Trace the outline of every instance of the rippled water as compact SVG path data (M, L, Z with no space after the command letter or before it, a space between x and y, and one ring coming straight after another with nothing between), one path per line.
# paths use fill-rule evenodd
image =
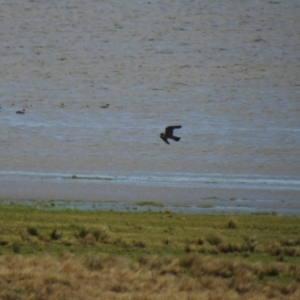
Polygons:
M299 24L299 5L296 0L278 4L250 2L237 5L235 1L206 1L202 2L174 1L162 4L158 1L145 2L135 1L114 1L106 2L75 1L31 2L1 3L2 26L0 30L3 46L1 51L0 136L1 153L0 164L3 196L9 196L4 183L31 180L85 182L109 181L122 185L185 188L185 193L189 199L189 189L199 188L199 196L202 189L260 190L274 192L284 190L286 198L290 190L292 199L299 200L300 147ZM174 133L182 139L167 146L158 136L166 125L183 125ZM26 108L26 112L23 116L14 112ZM155 195L163 200L166 194L162 192ZM99 198L104 197L99 187ZM108 102L109 108L102 108ZM148 189L147 198L152 193Z

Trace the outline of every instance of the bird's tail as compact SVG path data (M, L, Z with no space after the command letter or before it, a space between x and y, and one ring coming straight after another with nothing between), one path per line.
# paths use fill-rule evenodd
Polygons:
M172 137L173 139L174 140L177 142L181 139L180 138L175 136Z

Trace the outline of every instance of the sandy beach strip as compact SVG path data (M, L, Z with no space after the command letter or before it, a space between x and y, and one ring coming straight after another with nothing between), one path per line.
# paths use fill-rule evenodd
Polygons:
M135 210L140 211L149 209L158 211L166 209L176 212L185 213L213 214L218 213L230 214L237 213L276 213L280 215L300 215L299 191L278 191L266 190L218 188L219 187L203 188L185 188L158 186L138 186L107 182L61 182L49 181L1 180L0 185L1 194L0 196L2 200L15 201L26 204L32 200L43 202L52 201L60 201L73 202L74 209L91 209L96 206L99 210L105 210L109 209L122 211L131 210ZM143 207L137 207L136 203L149 202L149 205L143 205ZM157 203L157 207L152 205Z

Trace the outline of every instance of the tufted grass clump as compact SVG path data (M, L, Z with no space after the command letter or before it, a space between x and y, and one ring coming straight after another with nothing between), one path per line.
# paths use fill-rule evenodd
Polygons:
M230 229L237 229L237 222L235 220L231 219L227 222L227 228Z
M217 245L222 243L223 241L224 243L224 238L217 232L211 232L213 233L209 233L206 237L206 241L210 244L213 245Z
M12 249L14 253L19 254L20 252L20 242L18 241L14 241L12 244Z
M51 240L58 240L62 238L62 233L58 233L57 229L56 228L54 229L50 232L49 236Z
M75 237L78 238L82 239L86 237L90 232L90 230L83 226L78 230L79 231L75 233Z
M27 229L27 233L28 231L29 235L34 236L38 236L38 229L36 227L32 226L28 226Z

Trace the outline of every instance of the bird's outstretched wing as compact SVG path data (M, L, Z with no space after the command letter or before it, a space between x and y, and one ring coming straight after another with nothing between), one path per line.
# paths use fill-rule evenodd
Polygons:
M160 136L163 141L167 144L170 144L167 139L167 138Z
M169 126L165 128L165 133L168 137L168 135L173 135L173 131L174 129L178 129L182 127L181 125L178 125L174 126Z

